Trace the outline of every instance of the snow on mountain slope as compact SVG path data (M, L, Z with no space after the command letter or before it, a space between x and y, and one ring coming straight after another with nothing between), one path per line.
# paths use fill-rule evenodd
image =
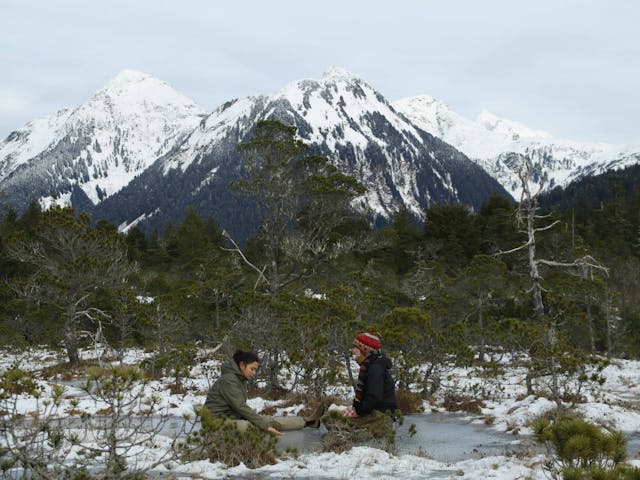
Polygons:
M523 155L532 161L538 179L544 179L546 188L566 184L580 176L599 173L609 168L617 168L638 162L639 148L601 143L594 143L557 139L547 132L534 130L520 123L498 117L487 111L482 111L475 121L463 117L450 109L447 105L428 96L419 96L399 100L392 105L418 126L456 147L480 165L503 185L515 198L519 198L521 191L517 170L522 160L516 155Z
M353 175L367 187L369 191L359 200L362 207L370 209L386 218L402 204L418 217L423 215L428 185L418 177L425 175L428 163L431 177L436 177L440 188L448 191L452 201L459 195L456 186L445 167L438 163L434 152L424 147L429 141L424 134L402 116L398 115L388 101L361 78L341 68L331 68L322 78L294 81L272 95L246 98L228 102L209 115L172 154L161 160L165 173L178 168L184 171L195 162L201 162L224 142L235 145L245 140L252 127L261 119L274 118L297 126L300 138L330 159L341 170ZM198 187L211 180L207 177ZM211 175L215 175L218 170L214 167ZM438 194L431 192L431 196L438 198Z
M279 105L288 104L291 120L298 126L301 137L310 144L322 145L325 154L342 170L350 172L368 188L363 204L386 217L401 204L420 218L423 214L425 186L420 184L419 177L428 162L436 162L435 155L424 147L426 141L416 127L396 113L387 100L361 78L341 68L334 67L317 80L304 80L291 83L271 97L271 104ZM456 187L445 174L433 173L440 176L442 186L456 196Z
M292 82L273 94L234 100L226 103L207 116L177 145L118 194L99 205L97 213L118 224L128 225L140 218L145 218L146 229L161 228L164 221L178 222L184 209L190 205L196 206L203 215L211 215L225 228L238 238L246 238L255 233L255 210L239 203L230 185L241 173L242 159L237 145L248 140L254 127L260 120L275 119L297 127L297 134L311 149L312 153L324 156L342 172L353 176L367 188L367 193L354 201L354 207L366 212L374 223L382 224L401 208L406 208L417 218L423 218L426 206L438 203L461 203L477 209L492 193L498 192L507 195L506 191L480 167L452 147L422 130L397 113L388 101L363 79L342 69L334 68L318 79L309 79Z
M28 123L23 127L13 132L4 140L0 144L0 181L5 178L17 168L47 148L58 136L60 130L72 111L64 109L50 116L34 120Z
M155 222L152 227L162 229L167 221L178 222L187 206L196 205L203 214L212 215L226 228L237 227L240 235L249 235L256 224L255 213L235 199L230 185L241 173L242 160L237 144L247 141L257 122L264 119L275 119L297 127L298 134L314 153L326 156L341 171L356 178L367 188L366 194L355 201L354 205L367 213L374 223L385 223L399 208L406 208L417 218L423 217L426 205L461 203L477 209L493 192L507 192L480 167L454 148L428 133L398 113L386 99L363 79L340 68L333 68L320 78L295 81L273 94L234 100L207 114L190 100L164 83L145 74L130 70L122 72L87 102L49 122L40 135L32 125L13 133L2 146L7 153L0 161L0 172L7 172L0 182L1 193L19 210L36 197L44 206L63 201L120 225L130 225L133 221Z
M0 171L8 172L0 181L1 188L23 188L27 185L41 185L43 198L53 191L61 195L78 186L94 205L129 183L133 177L143 171L160 156L166 153L200 122L205 112L188 98L174 90L165 83L141 72L125 69L88 101L70 112L66 112L62 122L51 129L47 141L36 142L39 136L30 124L16 132L19 138L21 130L29 132L21 149L20 164L6 156L0 157Z
M236 143L240 142L248 130L254 123L256 105L264 101L264 97L248 97L241 99L235 99L225 103L204 118L188 135L172 155L163 160L163 168L165 175L169 170L178 169L184 172L192 163L211 153L217 144L232 135Z

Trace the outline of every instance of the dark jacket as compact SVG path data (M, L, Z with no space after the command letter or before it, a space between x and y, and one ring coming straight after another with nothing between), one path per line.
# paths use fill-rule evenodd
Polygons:
M366 372L366 376L363 388L362 398L360 402L354 402L354 406L359 416L363 416L369 414L374 410L378 410L382 412L388 411L392 412L397 409L397 403L395 389L395 381L392 376L390 370L392 367L391 361L381 353L377 358L373 359L367 368Z
M260 429L265 430L269 427L269 419L261 415L256 412L246 404L247 398L247 380L240 371L236 363L232 360L227 364L223 365L221 371L222 375L210 389L204 404L214 416L248 420Z

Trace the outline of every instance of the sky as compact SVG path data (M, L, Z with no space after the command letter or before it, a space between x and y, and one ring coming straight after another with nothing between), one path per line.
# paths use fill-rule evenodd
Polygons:
M125 68L139 70L163 80L208 111L233 98L274 93L295 79L318 78L334 65L358 74L390 101L426 94L446 103L456 112L473 120L483 109L561 138L639 145L640 79L640 2L629 0L399 0L392 2L385 0L188 0L172 1L0 0L0 139L34 118L49 115L62 108L79 106Z

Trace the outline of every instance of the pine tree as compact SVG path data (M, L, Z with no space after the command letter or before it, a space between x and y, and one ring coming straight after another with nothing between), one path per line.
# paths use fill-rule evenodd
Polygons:
M33 228L36 232L33 236L25 235L14 238L7 247L9 258L31 266L32 270L24 282L15 282L14 287L19 294L31 301L48 305L61 316L64 322L64 342L69 362L73 365L79 363L78 344L79 326L83 320L98 322L110 317L95 301L99 289L125 288L127 277L135 270L127 258L123 242L117 233L98 231L91 227L88 215L84 214L76 216L73 210L55 207L41 214L37 227L28 224L27 231Z

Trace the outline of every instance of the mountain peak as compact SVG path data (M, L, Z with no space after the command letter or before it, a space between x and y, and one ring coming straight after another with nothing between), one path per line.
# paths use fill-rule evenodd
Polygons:
M362 78L357 75L341 67L337 66L331 66L323 75L323 80L344 81L360 80Z
M107 83L101 90L102 91L120 92L134 85L147 81L160 84L164 83L148 74L137 70L129 69L125 69L120 72Z
M107 105L109 111L114 112L118 111L127 115L138 115L142 112L156 111L173 111L180 115L187 113L191 115L201 115L205 112L189 98L176 90L165 82L143 72L131 69L127 69L120 72L113 78L91 98L89 102L79 107L77 113L80 117L84 117L87 109L90 109L89 116L93 115L96 108L101 110Z
M127 82L129 83L141 81L150 78L152 78L151 75L141 71L133 69L125 69L121 71L113 78L111 82L118 82L123 83Z
M165 82L143 72L131 69L125 69L119 73L94 95L92 100L102 102L106 97L128 109L135 104L149 103L161 106L177 105L191 109L198 113L204 113L192 100L176 90Z

